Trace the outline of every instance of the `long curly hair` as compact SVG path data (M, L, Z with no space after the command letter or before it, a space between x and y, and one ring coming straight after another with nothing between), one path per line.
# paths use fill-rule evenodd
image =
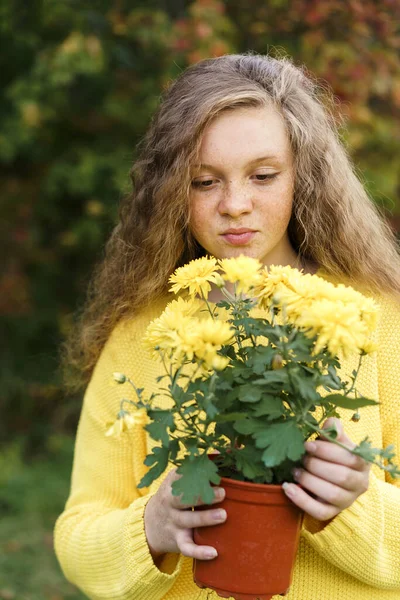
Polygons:
M304 68L295 66L289 58L276 58L248 53L204 60L184 71L166 92L144 138L138 148L138 158L131 170L132 190L121 202L118 221L106 246L104 259L97 265L88 290L87 299L62 350L62 360L68 389L78 389L88 381L102 349L112 330L121 319L131 316L168 291L168 278L175 268L205 253L190 233L189 195L192 165L197 162L203 130L222 111L243 107L275 106L283 116L294 156L295 179L293 209L289 230L291 242L299 255L319 265L324 272L373 293L400 293L400 261L394 234L368 196L357 176L338 133L338 125L334 115L334 99L329 89L314 79Z

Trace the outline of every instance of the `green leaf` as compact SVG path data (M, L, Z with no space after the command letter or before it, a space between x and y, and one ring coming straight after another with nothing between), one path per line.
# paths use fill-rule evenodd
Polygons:
M168 447L170 439L168 429L172 432L176 429L173 415L167 410L148 410L148 415L153 422L145 426L145 428L149 433L152 439L157 441L161 441L163 446Z
M218 389L218 391L227 391L232 389L232 383L228 381L224 380L219 380L216 385L216 389Z
M247 419L234 422L234 430L243 435L250 435L256 432L263 431L266 427L265 423L263 423L256 419L248 418Z
M227 310L229 310L231 306L229 302L222 300L216 304L217 307L224 308Z
M257 449L251 446L247 446L233 452L236 463L237 469L242 472L246 479L253 481L256 479L261 478L267 482L272 482L272 474L271 470L265 467L261 460L261 454Z
M389 445L383 449L379 449L372 447L372 443L368 437L365 437L357 447L352 450L353 453L361 457L368 462L379 465L384 470L390 473L391 477L396 478L400 477L400 471L397 465L391 462L395 455L393 445Z
M231 421L227 421L223 422L217 422L215 428L215 434L218 436L222 436L232 441L237 437L237 433L234 429L233 424Z
M357 398L352 398L344 396L340 394L331 394L322 398L321 404L325 404L328 402L342 408L353 410L366 406L378 405L380 403L374 400L365 398L361 396Z
M240 401L246 403L251 403L258 402L262 395L262 389L255 387L251 384L245 384L240 387L238 396Z
M204 408L209 419L214 420L219 411L218 411L217 407L213 404L212 400L216 399L215 394L213 393L209 393L204 400L203 407Z
M233 361L236 357L235 349L232 345L228 345L223 347L221 353L225 356L229 357Z
M320 395L317 391L317 383L314 375L310 377L307 373L303 372L297 367L290 370L290 380L295 389L294 393L301 396L305 401L315 403L320 399Z
M210 504L214 498L214 492L211 483L216 485L220 483L217 466L208 458L207 454L191 458L186 457L181 466L177 469L177 473L182 476L172 484L172 493L176 496L181 496L181 503L194 506L200 500L206 504Z
M394 450L394 446L395 445L391 444L381 450L381 457L385 459L390 460L396 456Z
M176 383L175 383L168 386L172 397L178 407L179 407L186 401L190 399L191 399L191 394L186 392L183 388Z
M249 357L250 361L251 361L249 366L251 366L253 372L258 375L262 375L266 371L268 370L271 364L271 361L277 350L270 345L268 346L259 345L256 349L250 348Z
M196 437L188 437L184 438L180 438L181 441L184 445L189 456L192 458L196 456L199 456L198 441Z
M245 414L238 412L231 412L233 413L217 414L214 420L217 423L236 421L243 420L247 418Z
M251 407L253 409L253 413L255 417L267 416L271 419L277 418L285 413L285 409L280 398L276 396L268 395L264 395L261 400L258 404Z
M263 379L258 379L252 382L254 385L269 386L275 384L282 387L282 389L287 387L288 383L288 375L285 369L281 369L273 371L265 371Z
M320 430L321 432L320 436L325 437L323 436L329 437L332 439L336 439L338 436L338 430L335 424L332 425L328 427L324 427L323 430Z
M148 466L154 465L139 482L138 488L148 487L159 477L163 474L168 464L169 452L169 448L163 447L154 447L152 454L147 455L144 464Z
M256 447L261 448L266 448L262 456L262 460L267 467L274 467L280 464L287 459L294 461L298 461L305 452L303 435L299 430L295 421L291 419L281 423L272 424L263 430L255 433L253 437L256 439Z
M179 442L180 441L175 439L170 442L170 446L169 449L170 455L169 459L170 461L174 461L177 457L179 450L180 446Z
M184 416L188 416L199 411L197 404L191 404L184 409L183 414Z
M361 441L361 442L357 447L352 450L353 453L361 457L368 462L374 462L376 456L380 454L380 450L373 448L371 442L367 436L366 438Z

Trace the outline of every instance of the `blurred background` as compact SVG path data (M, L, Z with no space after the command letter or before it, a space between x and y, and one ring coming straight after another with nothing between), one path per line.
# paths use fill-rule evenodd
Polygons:
M135 157L135 146L143 134L165 86L187 66L202 59L245 50L286 53L332 86L341 112L346 118L346 129L342 132L359 174L373 198L398 231L400 224L400 4L398 0L75 0L2 0L0 7L0 77L2 88L0 103L0 300L1 344L0 377L0 600L79 600L84 596L64 580L52 552L52 528L68 494L74 436L83 394L66 398L58 368L59 346L72 321L74 311L82 304L92 267L102 256L104 243L115 221L119 199L129 190L129 169Z

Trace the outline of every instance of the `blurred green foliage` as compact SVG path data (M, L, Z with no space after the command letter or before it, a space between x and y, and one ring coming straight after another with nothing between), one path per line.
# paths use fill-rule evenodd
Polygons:
M72 312L82 303L92 264L101 258L103 245L115 221L119 198L129 189L129 170L135 156L135 147L144 132L164 88L184 67L203 58L252 49L262 54L279 47L331 85L350 124L346 137L358 168L375 200L383 207L399 212L400 120L400 4L395 0L290 0L90 0L3 0L0 9L0 79L3 92L0 99L0 187L1 193L0 250L3 258L0 275L0 320L3 339L0 367L0 406L3 416L0 425L0 439L10 439L17 432L26 436L29 450L43 448L50 431L74 431L81 401L80 397L65 400L57 367L59 342L71 324Z
M0 510L2 517L0 521L0 600L82 600L85 596L65 580L55 557L53 549L53 529L55 520L62 511L68 491L68 486L73 448L73 442L69 437L52 435L48 438L45 448L45 456L38 456L32 461L26 461L24 444L21 439L16 439L0 453Z

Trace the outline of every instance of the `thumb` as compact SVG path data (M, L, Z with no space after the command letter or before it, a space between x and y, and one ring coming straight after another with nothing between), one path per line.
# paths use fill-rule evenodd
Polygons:
M346 434L344 430L343 425L340 419L332 417L329 417L324 423L322 429L327 431L329 435L346 446L350 449L353 449L356 445L352 441Z

